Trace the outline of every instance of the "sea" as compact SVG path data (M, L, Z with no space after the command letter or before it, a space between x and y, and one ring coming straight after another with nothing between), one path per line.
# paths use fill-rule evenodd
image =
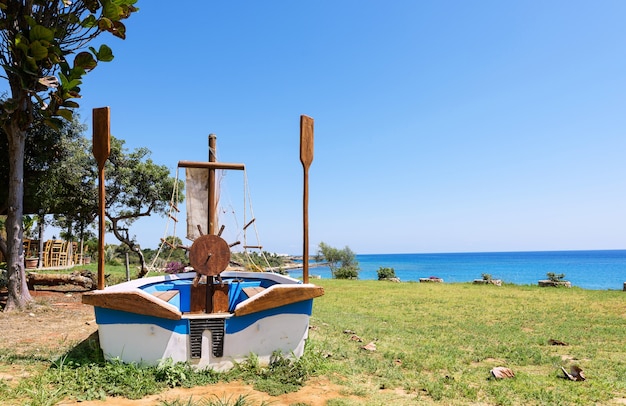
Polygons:
M373 254L355 255L360 267L358 279L367 280L378 280L377 272L380 267L393 268L397 277L403 282L417 281L421 278L437 277L443 279L445 283L471 282L475 279L482 279L482 274L489 274L494 279L500 279L505 283L521 285L536 285L539 280L547 279L547 273L564 274L564 280L570 281L573 286L593 290L622 290L626 281L626 250L594 250L590 251L558 251L512 252L459 253L412 254L408 253L398 254ZM309 269L310 278L333 278L330 269L326 266L312 265ZM302 276L302 269L289 271L290 275L297 278Z

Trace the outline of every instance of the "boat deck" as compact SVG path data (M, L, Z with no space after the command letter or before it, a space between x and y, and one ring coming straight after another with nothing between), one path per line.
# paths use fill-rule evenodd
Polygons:
M211 287L204 283L194 286L193 281L190 277L182 278L172 278L160 277L156 280L145 280L143 285L131 284L125 289L120 288L122 284L101 290L85 293L83 297L83 303L98 307L175 320L183 318L193 318L200 315L205 317L209 314L221 314L221 317L232 315L242 316L318 297L324 294L323 288L312 284L292 283L279 283L279 281L257 276L256 278L229 278L213 286L213 302L211 311L206 312L206 290Z

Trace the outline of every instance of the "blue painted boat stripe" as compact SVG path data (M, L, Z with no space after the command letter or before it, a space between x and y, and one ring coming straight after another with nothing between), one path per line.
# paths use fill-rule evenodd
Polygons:
M173 320L110 309L105 308L95 307L96 320L98 324L152 324L180 334L189 334L189 324L187 319ZM233 334L241 331L252 325L263 318L284 314L301 314L310 316L312 312L313 299L295 303L242 316L234 317L226 319L225 326L225 334Z
M241 331L252 325L263 318L268 317L285 314L302 314L310 316L312 312L312 308L313 300L311 299L267 310L242 316L234 317L226 320L225 333L228 334L233 334Z
M168 330L181 334L188 334L189 330L188 319L173 320L152 316L138 314L105 308L95 307L96 320L98 324L153 324Z

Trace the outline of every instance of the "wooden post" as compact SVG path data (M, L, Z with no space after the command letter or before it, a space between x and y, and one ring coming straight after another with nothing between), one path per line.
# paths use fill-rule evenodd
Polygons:
M216 235L217 223L218 221L217 200L215 178L215 169L209 167L208 180L208 212L208 235ZM206 303L205 308L206 313L213 313L214 310L213 305L214 289L215 277L212 275L207 276ZM216 134L209 134L209 162L216 162Z
M99 234L98 257L98 290L104 289L104 262L105 258L104 249L105 225L105 186L104 169L105 163L110 154L110 107L93 108L93 146L92 150L98 165L99 187Z
M314 119L305 115L301 115L300 126L300 159L303 166L304 177L303 208L303 282L308 284L309 278L308 272L309 266L309 258L308 214L309 187L308 178L308 170L313 160L314 142Z
M129 254L127 253L125 253L125 264L126 280L129 281L130 281L130 277L129 260Z
M218 220L217 205L216 187L215 180L215 169L209 167L208 180L208 208L209 212L208 221L208 229L207 234L212 235L216 235L217 224ZM209 134L209 162L216 162L216 134Z

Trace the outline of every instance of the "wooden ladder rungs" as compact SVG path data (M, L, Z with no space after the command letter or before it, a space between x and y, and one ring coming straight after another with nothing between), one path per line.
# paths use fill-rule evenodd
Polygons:
M256 219L254 218L246 224L243 228L243 230L246 230L250 225L254 223Z
M245 294L249 297L251 297L265 290L265 288L261 287L248 287L242 289Z
M177 290L170 290L168 291L157 291L152 293L152 295L157 297L158 298L167 302L168 302L180 292Z

